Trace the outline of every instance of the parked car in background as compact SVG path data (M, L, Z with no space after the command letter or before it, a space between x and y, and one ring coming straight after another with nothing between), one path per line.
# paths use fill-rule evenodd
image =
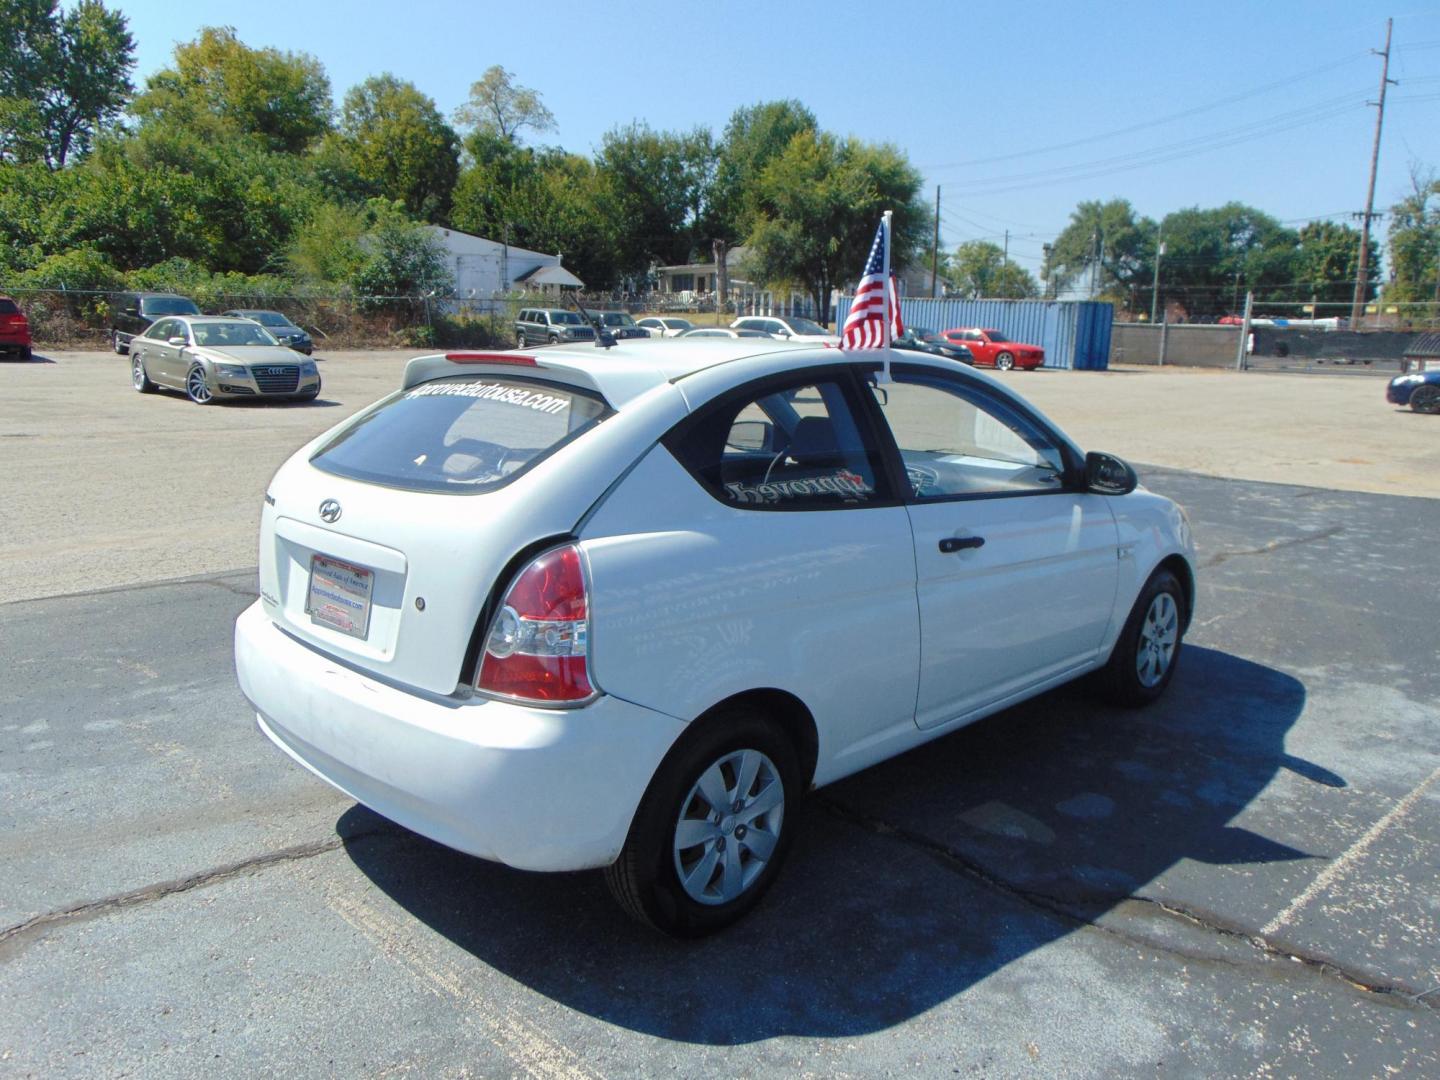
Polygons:
M970 351L977 366L995 367L1000 370L1032 370L1044 364L1044 352L1041 347L1011 341L997 330L981 328L955 328L943 331L943 336L951 342L963 345Z
M626 312L601 311L591 313L616 340L635 339L644 339L650 336L648 330L638 326L632 316Z
M130 342L133 389L146 394L162 388L183 391L195 404L208 404L217 399L278 397L302 400L314 400L322 385L314 360L300 358L254 320L238 318L164 316Z
M15 300L7 296L0 295L0 354L24 361L31 360L33 353L33 344L28 319Z
M646 330L650 337L676 337L694 326L691 322L683 318L667 317L647 317L638 320L637 325Z
M281 312L261 309L233 309L220 313L224 317L248 318L260 323L282 344L306 355L312 355L314 346L313 339L304 329L296 325Z
M753 338L772 339L770 335L757 330L724 328L720 327L697 327L684 331L677 336L684 339L701 338L719 338L726 339Z
M532 344L553 344L576 341L594 341L595 329L577 313L567 309L533 308L520 311L515 324L515 338L517 347L524 348Z
M145 332L156 320L164 316L199 316L201 312L197 305L188 298L177 294L146 292L119 293L112 301L112 320L111 341L113 350L118 354L126 355L132 338Z
M950 341L937 332L922 328L908 327L901 336L892 342L895 348L928 353L970 364L974 363L972 355L965 346Z
M1386 401L1402 407L1408 405L1415 413L1440 414L1440 369L1401 375L1391 379L1387 386Z
M748 339L435 355L410 361L398 390L299 450L272 478L261 506L258 599L235 622L235 670L263 733L298 762L383 816L459 851L535 871L604 868L612 892L630 914L678 937L710 933L744 915L772 883L793 841L804 794L1092 671L1118 703L1141 706L1160 697L1175 672L1194 601L1194 548L1183 510L1137 485L1134 469L1109 454L1085 453L1021 396L963 364L916 352L851 352Z
M758 330L774 338L802 343L838 345L842 339L811 320L794 316L744 316L735 320L730 324L731 328Z

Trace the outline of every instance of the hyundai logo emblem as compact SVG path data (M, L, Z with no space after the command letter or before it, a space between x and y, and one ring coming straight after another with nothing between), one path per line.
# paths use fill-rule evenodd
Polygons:
M334 523L339 519L342 513L342 509L340 503L334 499L327 499L320 504L319 510L319 514L322 520L328 523Z

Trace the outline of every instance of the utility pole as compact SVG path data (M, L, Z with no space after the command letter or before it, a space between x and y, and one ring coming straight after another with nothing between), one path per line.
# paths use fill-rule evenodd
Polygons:
M1237 348L1236 371L1244 370L1246 366L1247 348L1251 332L1253 308L1253 292L1247 290L1243 319L1239 341Z
M1152 303L1150 315L1150 324L1154 324L1157 318L1158 296L1161 257L1165 254L1165 247L1157 226L1157 247L1152 288Z
M1377 116L1370 169L1366 204L1363 221L1356 279L1351 316L1351 329L1357 329L1362 314L1368 282L1368 273L1370 226L1373 213L1373 203L1384 114L1387 86L1399 82L1388 79L1388 64L1390 53L1393 19L1387 19L1385 47L1383 51L1376 54L1382 56L1382 68L1377 106Z
M1052 281L1051 261L1053 252L1053 245L1047 242L1042 244L1042 248L1044 260L1043 267L1043 275L1045 284L1044 291L1044 299L1051 299ZM1440 283L1437 283L1437 290L1440 290Z
M938 256L940 229L940 196L941 192L940 185L937 184L936 191L934 227L934 238L932 248L932 277L931 288L932 298L938 297Z
M1004 246L1002 256L1002 271L1008 267L1008 250L1009 234L1007 228L1004 233Z

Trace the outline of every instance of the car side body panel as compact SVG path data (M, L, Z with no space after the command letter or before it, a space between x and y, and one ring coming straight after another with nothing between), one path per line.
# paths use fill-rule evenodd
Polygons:
M591 639L594 676L602 691L689 721L738 692L773 688L791 693L809 707L819 730L822 763L890 727L912 727L919 658L919 627L909 523L903 506L828 511L756 511L724 505L703 489L663 446L656 446L606 500L581 533L592 581Z

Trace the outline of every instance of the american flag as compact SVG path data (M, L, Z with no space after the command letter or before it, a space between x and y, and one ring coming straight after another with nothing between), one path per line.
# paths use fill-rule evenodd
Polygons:
M887 223L883 219L877 231L864 271L842 330L842 348L853 349L879 348L888 346L890 340L904 333L894 273L886 273L888 262L886 247L888 239ZM885 334L887 315L889 323L889 335Z

